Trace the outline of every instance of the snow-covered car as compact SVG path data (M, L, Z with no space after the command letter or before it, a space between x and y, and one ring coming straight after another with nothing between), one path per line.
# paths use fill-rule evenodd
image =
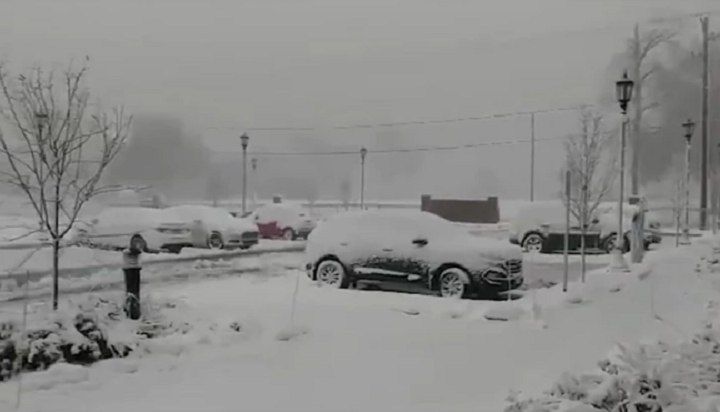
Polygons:
M233 217L229 212L223 209L201 205L182 205L165 209L170 213L177 215L184 221L192 223L192 234L194 247L216 249L227 249L236 248L247 249L259 242L259 234L258 227L250 220Z
M133 246L142 251L155 251L167 250L173 252L178 252L184 247L191 247L193 244L192 240L191 225L163 209L157 209L137 207L113 207L105 209L98 214L88 224L78 224L75 228L78 240L92 246L115 249L122 249Z
M532 252L550 253L564 250L564 237L566 230L566 209L560 200L555 201L535 202L520 209L510 223L509 238L510 243L520 245L525 251ZM585 244L586 250L609 253L614 249L617 236L617 215L612 208L597 208L590 218L585 236ZM570 218L569 239L569 251L577 251L581 249L582 233L578 219L571 214ZM623 246L624 252L629 252L630 246L632 219L632 213L624 213L623 227L624 231L624 239ZM645 235L645 249L654 241L652 232L647 231Z
M278 203L260 207L251 213L249 217L258 227L261 237L266 238L283 238L287 240L294 240L300 238L306 239L316 226L316 221L309 214L306 210L299 206Z
M644 218L644 233L647 245L658 244L662 242L660 217L651 210L646 212ZM623 211L626 221L631 222L634 216L639 210L639 206L637 205L624 204ZM600 213L605 213L614 214L617 209L617 202L602 202L597 209Z
M306 251L306 270L309 277L321 284L341 288L346 288L360 281L391 283L410 289L415 288L436 293L444 297L467 297L475 295L491 296L517 288L523 284L522 262L522 251L520 247L498 240L473 236L450 222L430 213L412 210L378 210L374 211L356 211L340 213L321 223L309 236Z

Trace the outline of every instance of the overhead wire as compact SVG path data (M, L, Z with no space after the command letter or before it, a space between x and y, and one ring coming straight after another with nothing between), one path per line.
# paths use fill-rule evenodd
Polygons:
M436 119L392 122L354 124L322 127L267 127L253 128L225 127L209 127L205 129L212 130L245 131L249 132L256 131L309 131L332 130L341 130L364 129L378 128L399 127L417 125L423 125L442 124L497 119L501 118L525 116L535 114L556 112L573 110L585 108L592 106L591 104L579 104L575 105L544 109L509 112L487 115L456 118Z
M450 151L475 148L487 146L495 146L510 145L524 143L529 143L534 140L537 143L561 140L565 137L552 137L554 138L536 139L519 139L500 141L488 141L482 142L448 146L425 146L410 148L384 149L367 149L367 154L411 153L419 152ZM256 156L329 156L352 155L359 155L359 150L340 150L336 151L317 151L299 152L295 151L291 152L273 151L256 151L248 152L249 155ZM237 155L243 153L240 151L216 151L216 153L232 155Z

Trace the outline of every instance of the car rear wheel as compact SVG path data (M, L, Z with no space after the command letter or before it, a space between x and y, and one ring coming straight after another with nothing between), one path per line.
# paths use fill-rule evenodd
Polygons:
M143 252L147 252L147 244L143 237L139 235L135 235L131 238L129 246L132 249L138 250Z
M466 297L467 293L467 285L464 280L468 276L462 269L456 268L450 268L443 271L440 276L439 288L440 296L447 298L453 298L460 299Z
M291 228L285 228L283 232L283 239L288 240L294 240L296 239L296 235L294 230Z
M339 261L331 259L321 261L316 270L316 278L319 284L323 286L328 286L341 289L346 289L350 283L344 266Z
M208 246L210 249L219 250L224 248L224 243L222 237L219 233L215 232L213 232L208 239Z
M529 252L538 253L542 252L543 248L544 239L540 234L536 233L529 233L524 239L522 245L524 251Z

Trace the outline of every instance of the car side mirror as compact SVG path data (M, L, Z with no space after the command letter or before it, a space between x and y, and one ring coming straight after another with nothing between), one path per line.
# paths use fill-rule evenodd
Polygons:
M423 238L417 238L412 241L412 243L418 246L424 246L428 244L428 240Z
M601 221L597 218L593 218L591 221L591 224L597 224Z

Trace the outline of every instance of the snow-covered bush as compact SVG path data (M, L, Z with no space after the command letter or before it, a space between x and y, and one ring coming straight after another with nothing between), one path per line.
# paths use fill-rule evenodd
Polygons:
M620 412L703 412L716 411L706 401L720 396L720 329L709 324L707 329L690 341L680 344L668 344L660 343L632 348L618 346L618 353L598 363L599 369L596 373L577 375L565 374L541 396L525 400L518 394L511 395L505 412L588 412L597 411Z
M106 359L125 357L134 350L143 340L174 333L181 329L185 325L179 325L166 312L176 306L171 303L148 300L143 309L143 318L139 321L133 321L126 318L122 308L122 297L107 299L90 296L79 302L69 302L55 313L44 307L30 315L27 327L24 331L17 320L8 320L0 322L0 381L7 380L20 370L27 371L43 370L58 362L83 365Z

